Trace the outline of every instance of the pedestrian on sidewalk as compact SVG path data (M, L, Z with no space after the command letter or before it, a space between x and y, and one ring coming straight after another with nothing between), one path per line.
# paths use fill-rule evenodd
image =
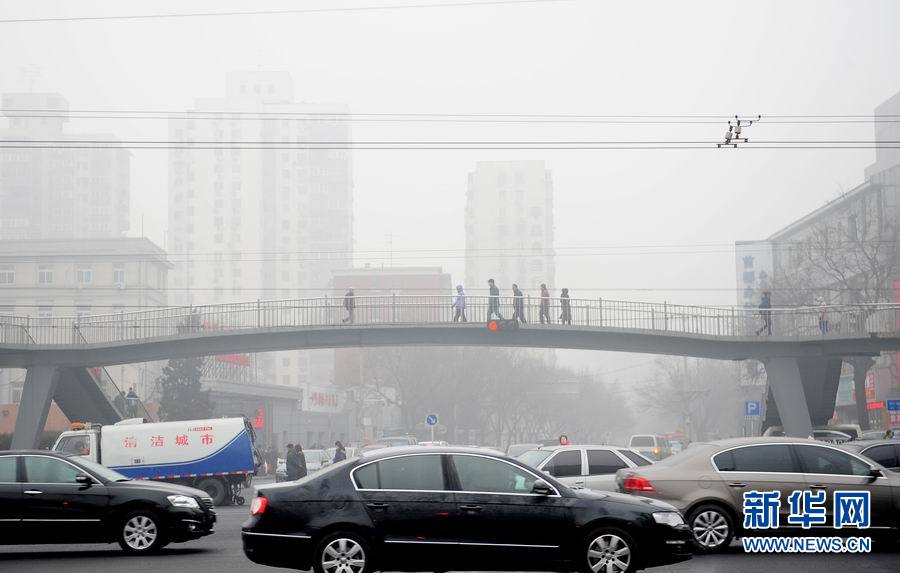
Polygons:
M288 443L286 449L285 465L286 467L286 477L288 481L293 481L299 479L300 471L300 466L297 451L292 443Z
M462 285L457 285L456 289L457 293L454 299L452 307L454 311L453 323L457 322L461 319L463 323L467 322L466 311L466 296Z
M336 450L333 458L332 463L337 463L341 461L346 460L347 456L346 455L346 451L341 441L336 441L334 445L335 445Z
M349 315L343 319L342 323L354 323L355 316L355 310L356 306L354 289L351 287L346 293L344 298L343 305Z
M570 302L569 293L569 288L562 288L560 298L561 313L560 317L562 324L572 325Z
M308 472L304 453L301 444L297 443L295 447L299 469L298 470L298 478L295 479L300 479L307 476Z
M489 290L489 296L487 318L489 322L494 314L501 320L504 320L500 312L500 301L499 297L500 293L499 289L495 284L494 278L492 278L488 280Z
M551 324L551 321L549 313L550 301L550 293L545 283L540 284L541 291L541 295L539 315L541 324L544 324L546 318L546 324Z
M512 288L514 300L513 301L514 311L512 319L514 321L519 321L523 324L527 324L524 314L524 296L517 284L513 283Z
M137 416L138 406L140 400L133 387L129 387L128 393L125 397L127 413L128 418L133 418Z

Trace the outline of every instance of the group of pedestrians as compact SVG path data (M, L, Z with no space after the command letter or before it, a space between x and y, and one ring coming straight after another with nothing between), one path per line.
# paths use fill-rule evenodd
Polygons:
M285 461L287 480L292 481L300 479L308 475L308 471L306 461L301 444L287 444L286 449ZM341 441L335 441L335 453L331 463L336 463L346 459L346 450Z
M487 322L495 317L504 320L500 310L500 290L492 277L488 282L489 292L487 316ZM513 301L513 311L512 320L526 324L524 294L516 283L512 283ZM453 301L454 316L452 322L467 322L466 311L466 296L462 285L456 285L457 293ZM551 296L546 284L541 283L540 288L539 319L541 324L551 324L550 310ZM561 312L560 319L562 323L571 325L571 307L567 288L563 288L559 297Z
M453 322L468 322L466 311L467 304L465 291L463 285L457 285L452 304L453 316ZM488 279L489 293L487 317L488 322L495 316L503 321L500 309L500 290L495 283L495 279ZM512 283L513 301L513 313L512 320L526 324L524 294L516 283ZM551 324L550 309L552 296L546 284L541 283L540 288L539 318L541 324ZM572 321L569 294L568 288L562 288L558 298L561 311L559 318L562 324L571 325ZM355 320L356 296L353 288L349 288L343 299L343 306L347 313L346 317L341 320L346 324L352 324Z

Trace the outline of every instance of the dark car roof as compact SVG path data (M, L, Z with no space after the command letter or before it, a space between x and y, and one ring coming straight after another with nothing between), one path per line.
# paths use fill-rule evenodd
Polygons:
M367 460L377 459L412 453L445 454L463 453L487 455L494 457L506 458L506 455L495 450L463 446L426 446L413 445L409 446L401 446L381 448L365 452L363 452L362 457Z

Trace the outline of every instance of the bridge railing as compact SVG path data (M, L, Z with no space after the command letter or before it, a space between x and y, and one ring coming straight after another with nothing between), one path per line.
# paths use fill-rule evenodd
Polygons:
M310 327L340 327L348 325L414 325L451 323L454 317L451 296L384 295L354 297L355 306L351 322L342 297L261 301L165 308L91 316L30 319L26 317L0 317L0 342L8 344L77 345L96 343L110 344L180 336L215 335L219 332L255 329L284 329ZM824 337L898 332L898 304L884 304L760 309L737 307L710 307L596 299L568 299L572 327L637 330L676 334L721 337L781 336L786 337ZM489 296L468 296L465 304L468 322L485 322L488 316ZM541 298L527 296L523 301L523 316L529 324L539 323ZM559 326L565 303L555 298L548 301L550 322ZM512 318L514 310L513 297L500 297L500 312L504 318ZM766 326L766 317L771 327L771 334Z

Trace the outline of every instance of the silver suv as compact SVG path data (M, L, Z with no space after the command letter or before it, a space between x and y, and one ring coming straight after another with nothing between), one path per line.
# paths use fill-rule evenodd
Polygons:
M563 483L571 487L582 487L593 490L616 491L615 475L618 470L626 468L637 468L652 464L651 460L628 448L605 445L571 445L569 446L554 446L532 449L518 456L519 460L556 478Z
M735 439L693 444L685 451L653 465L635 469L620 470L616 476L618 491L664 500L683 512L692 531L695 546L702 552L713 552L725 548L735 536L740 536L743 522L743 493L750 491L781 491L781 501L778 532L800 528L787 523L791 505L786 501L794 490L826 491L827 526L821 526L833 535L848 534L848 530L831 529L834 491L863 490L871 491L871 527L896 538L900 524L900 474L888 471L880 464L832 445L807 439L762 437Z

